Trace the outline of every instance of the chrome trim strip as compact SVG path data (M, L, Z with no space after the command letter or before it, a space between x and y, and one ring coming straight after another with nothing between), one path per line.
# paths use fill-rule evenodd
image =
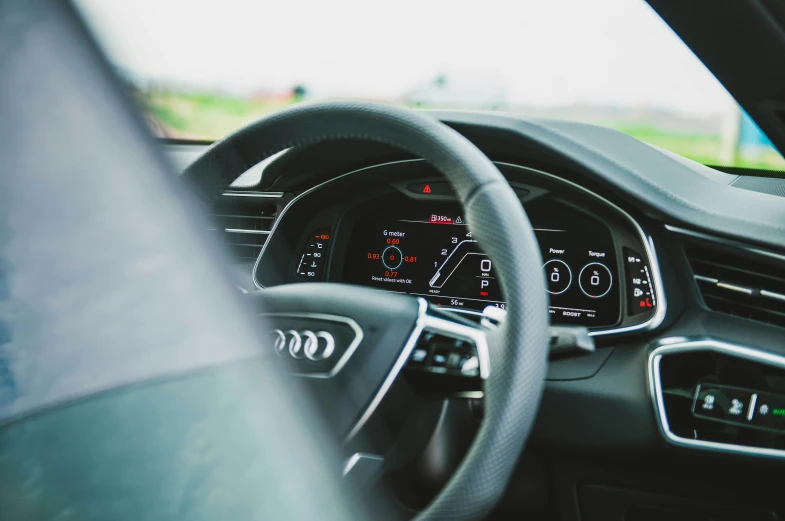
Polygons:
M734 285L722 282L719 282L715 285L719 288L749 295L753 295L753 290L749 288Z
M712 284L716 284L720 281L717 279L699 275L693 275L696 280Z
M460 337L473 343L476 347L479 364L479 368L480 378L484 380L490 376L490 368L489 349L485 332L481 329L450 321L442 318L429 315L423 317L424 332L434 332L446 335L452 337Z
M282 219L287 212L293 205L304 197L317 190L329 184L348 176L368 170L389 165L423 161L418 159L405 160L389 162L362 168L337 176L312 187L295 196L279 213L271 229L267 240L261 250L254 265L252 275L252 279L257 289L265 289L257 280L257 271L258 265L266 250L271 241L273 235Z
M284 192L266 192L244 191L224 191L222 194L223 197L241 197L248 198L271 199L280 199L284 197Z
M270 231L238 229L226 228L223 230L228 233L245 234L265 235L269 235Z
M659 326L664 320L667 309L667 301L664 291L658 259L652 237L646 234L638 222L623 209L601 196L573 182L534 168L502 162L495 162L495 164L532 172L570 186L594 198L613 210L629 222L640 238L648 260L655 288L657 303L657 309L654 315L648 320L640 324L629 326L590 331L588 336L600 336L624 333L641 330L652 330Z
M378 463L382 463L385 459L381 456L376 454L358 452L354 454L349 458L344 463L342 476L345 477L351 472L360 461L365 460L370 460L374 461Z
M344 443L350 441L361 429L366 424L377 408L409 358L424 328L424 319L427 312L428 302L419 296L418 301L419 307L418 316L414 328L402 350L390 371L368 406L345 438Z
M374 397L366 409L345 438L344 443L350 441L362 428L368 421L376 410L405 365L423 332L434 332L454 337L460 337L474 343L476 347L481 379L488 379L490 371L489 349L485 332L476 328L437 317L427 314L428 303L423 297L418 298L419 306L418 317L413 330L393 366Z
M449 396L451 397L468 399L480 399L484 398L484 391L465 391L459 392Z
M357 322L350 318L341 316L325 314L304 312L300 313L295 312L291 313L262 313L258 316L269 317L302 318L336 322L348 325L355 332L355 337L349 346L333 368L328 373L294 373L298 376L313 378L332 378L344 367L363 339L364 335L363 331Z
M738 241L723 238L666 224L664 227L671 232L686 236L713 242L733 248L745 250L752 253L769 257L785 263L785 256L750 246Z
M760 294L761 296L777 300L784 301L785 301L785 295L779 293L773 292L766 290L760 290Z
M753 348L731 344L711 339L701 340L690 340L680 337L673 339L664 339L659 346L650 353L648 360L648 370L649 386L655 409L661 429L667 440L676 445L743 455L767 456L779 458L785 458L785 450L751 447L685 438L675 435L670 429L664 406L664 397L661 384L660 365L663 356L676 353L700 351L709 351L736 356L785 369L785 356L781 356Z
M493 162L497 165L526 171L547 177L555 181L572 187L596 199L612 209L629 222L640 238L646 254L652 273L658 305L655 314L648 320L642 323L631 326L590 331L589 336L598 336L630 332L640 330L650 330L659 326L664 320L667 308L667 303L664 291L656 252L652 238L645 234L639 223L626 212L616 205L604 198L577 184L541 170L505 162ZM253 269L252 278L255 285L259 290L264 288L256 279L258 265L268 246L281 220L289 209L297 202L307 195L331 183L351 175L382 167L391 165L422 162L422 159L410 159L408 160L394 161L366 167L343 174L323 182L301 193L292 199L281 211L271 229L268 238L260 252Z

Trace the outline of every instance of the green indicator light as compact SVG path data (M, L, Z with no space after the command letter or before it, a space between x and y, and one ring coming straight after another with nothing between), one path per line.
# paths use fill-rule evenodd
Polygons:
M785 408L776 408L772 409L772 414L776 416L785 416Z

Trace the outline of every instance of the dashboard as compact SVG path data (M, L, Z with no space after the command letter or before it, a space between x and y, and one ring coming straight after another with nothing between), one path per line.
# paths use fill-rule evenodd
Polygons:
M551 360L537 423L516 479L538 485L527 495L515 484L503 510L519 514L549 495L567 519L628 519L633 505L653 505L668 512L694 506L693 520L718 505L718 512L727 513L727 497L742 505L785 512L774 503L782 483L769 477L785 460L785 429L778 411L785 409L785 248L782 243L785 206L775 193L785 193L785 180L722 173L679 158L613 131L594 126L490 114L442 112L435 115L475 143L496 164L514 190L536 230L553 324L587 328L596 350L581 357ZM248 271L256 288L312 282L342 282L420 296L473 320L487 306L505 306L505 297L484 254L448 184L425 163L381 145L347 139L288 153L265 168L260 182L246 194L225 194L224 203L258 198L257 212L266 217L274 203L277 216L253 265L243 264L238 284L251 291ZM447 428L434 434L432 458L442 461L445 447L457 447L477 415L473 404L459 422L452 416L460 404L444 408L444 425L457 422L455 437ZM619 505L619 515L595 511L597 503ZM226 232L233 245L251 243L249 236ZM552 505L543 505L530 517L545 518ZM746 512L733 519L771 519L783 517L755 517ZM416 482L418 490L434 484ZM227 230L238 227L225 220Z
M479 247L483 239L472 235L471 226L447 183L421 161L394 162L362 170L364 175L348 174L308 192L290 203L276 226L256 266L256 282L261 286L308 281L344 282L423 297L438 307L466 314L480 314L486 306L506 307L504 292L495 279L492 262ZM595 334L652 326L659 316L659 273L650 245L639 226L625 212L592 193L562 181L548 173L515 165L500 164L532 223L539 244L552 324L588 326Z

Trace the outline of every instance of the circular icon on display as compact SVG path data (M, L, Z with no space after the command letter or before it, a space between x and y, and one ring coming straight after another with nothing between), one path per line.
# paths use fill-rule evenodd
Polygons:
M382 261L385 267L391 270L395 270L402 264L403 260L403 256L401 251L398 247L394 246L388 246L383 252L382 257Z
M592 298L599 298L604 296L610 291L612 284L612 275L609 269L604 265L600 263L588 263L581 271L579 275L579 285L584 294Z
M570 268L564 261L557 259L553 259L544 264L543 269L545 273L547 285L546 289L550 294L555 295L561 294L567 290L571 284L572 276Z

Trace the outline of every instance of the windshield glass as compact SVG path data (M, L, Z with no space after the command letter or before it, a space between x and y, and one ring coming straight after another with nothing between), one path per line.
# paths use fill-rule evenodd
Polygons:
M361 98L417 108L450 108L499 111L593 123L618 129L646 142L709 165L784 169L785 162L709 71L643 0L538 0L465 2L453 0L399 0L393 3L362 0L302 0L283 2L168 0L136 0L129 2L78 0L77 4L117 69L145 108L152 128L161 137L213 141L264 115L297 102L330 98Z

